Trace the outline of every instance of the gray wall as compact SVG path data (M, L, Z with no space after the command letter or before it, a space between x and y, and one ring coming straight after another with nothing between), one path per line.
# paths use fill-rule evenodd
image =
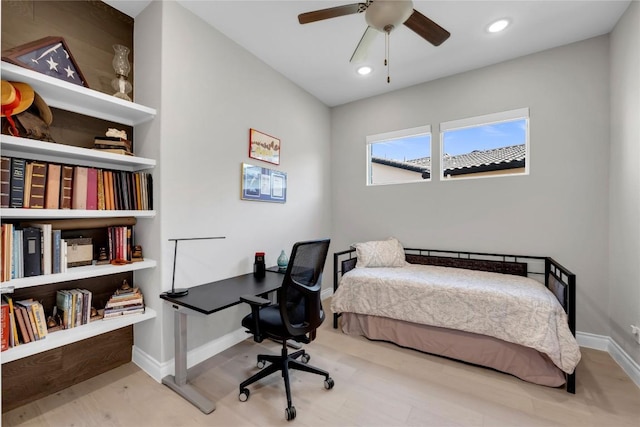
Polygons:
M636 362L640 364L640 347L631 336L630 325L640 326L640 241L640 170L638 166L640 162L640 25L640 3L633 1L610 36L611 78L611 141L610 164L610 272L609 276L610 296L609 311L611 318L611 329L608 335L626 351Z
M577 274L578 291L577 330L605 335L609 333L608 245L609 79L608 36L603 36L338 107L332 109L332 191L334 248L345 249L352 242L396 236L405 246L551 256ZM439 122L503 111L524 107L530 107L530 175L447 182L438 181L371 187L365 185L365 139L367 135L432 124L434 158L439 156Z
M225 240L182 242L179 247L176 274L176 287L188 287L251 271L255 251L265 251L267 264L274 266L281 249L289 251L295 241L330 236L330 174L329 163L330 113L327 107L175 2L153 2L136 20L136 38L145 37L145 46L136 46L137 82L148 76L153 81L139 84L136 92L139 101L159 109L160 117L143 130L150 141L159 147L158 162L154 178L159 184L154 196L159 214L145 230L161 263L153 277L155 289L147 291L149 301L160 313L154 325L144 327L161 329L154 337L163 337L163 343L141 341L136 337L136 346L163 362L173 357L173 313L157 300L157 294L171 287L174 245L167 239L202 236L226 236ZM243 162L279 170L288 173L288 199L286 204L240 201L241 166ZM239 306L211 316L189 318L188 347L194 348L239 329L241 317L249 312L248 306ZM281 138L281 165L273 165L248 158L248 136L250 127Z

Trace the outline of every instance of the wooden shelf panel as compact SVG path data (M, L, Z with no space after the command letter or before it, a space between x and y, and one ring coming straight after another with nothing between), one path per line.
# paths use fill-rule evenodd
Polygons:
M13 287L15 289L20 289L49 284L102 276L119 273L147 269L156 267L157 261L150 259L145 259L144 261L127 264L119 266L109 265L91 265L69 268L66 273L51 274L15 279L2 283L3 288Z
M154 159L123 155L67 145L16 137L4 134L0 136L0 146L3 156L10 157L25 158L33 160L38 160L56 163L70 164L107 169L114 169L134 172L153 168L157 164Z
M77 85L25 68L2 61L2 79L27 83L46 101L49 106L58 108L101 119L132 126L152 120L156 114L155 109L117 98L113 96Z
M9 349L1 353L1 363L4 364L76 342L144 321L154 318L158 314L152 309L147 306L144 313L97 321L70 329L55 332L48 334L46 338L42 340L20 345Z

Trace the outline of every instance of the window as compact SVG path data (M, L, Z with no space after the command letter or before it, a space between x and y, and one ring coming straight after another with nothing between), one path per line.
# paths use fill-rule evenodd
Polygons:
M527 108L447 122L440 124L441 138L441 179L455 179L524 174L529 174L529 112Z
M430 125L369 136L367 138L367 185L393 184L415 182L429 181L431 177L431 133Z

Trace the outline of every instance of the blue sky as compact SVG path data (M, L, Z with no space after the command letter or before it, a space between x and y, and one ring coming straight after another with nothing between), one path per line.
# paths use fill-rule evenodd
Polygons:
M474 150L484 150L526 143L526 119L519 119L513 121L490 124L447 131L444 136L444 152L452 155L468 153ZM373 156L397 160L408 160L430 156L431 137L427 135L400 139L375 144L371 146Z

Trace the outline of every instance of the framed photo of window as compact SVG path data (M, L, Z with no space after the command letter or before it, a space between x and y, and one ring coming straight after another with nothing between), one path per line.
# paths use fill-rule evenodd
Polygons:
M62 37L49 36L2 52L2 60L39 72L64 81L86 87L89 87L83 75L65 41Z
M280 164L280 151L281 141L277 138L254 129L250 129L249 142L249 157L259 160L278 165Z

